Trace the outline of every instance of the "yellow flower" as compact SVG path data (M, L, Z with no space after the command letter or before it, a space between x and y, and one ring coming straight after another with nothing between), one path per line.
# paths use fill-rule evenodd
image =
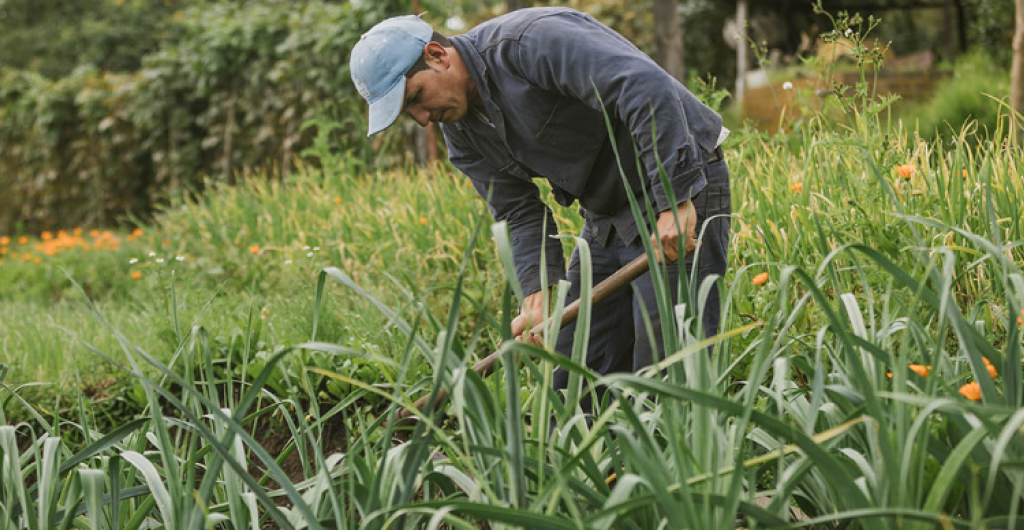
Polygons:
M962 386L959 390L959 393L968 399L975 401L981 400L982 396L979 383L975 382L971 382Z
M18 243L22 245L24 245L28 243L29 239L27 236L20 236L18 239Z
M45 241L47 241L53 239L53 234L49 231L43 231L41 234L40 238Z
M260 253L261 249L259 245L253 245L251 246L250 246L248 250L249 250L250 254L256 255Z
M0 237L0 246L5 246L10 244L11 239L7 236L2 236L4 237Z
M910 179L914 172L916 171L916 167L912 164L906 164L904 165L900 165L896 167L897 172L902 178L906 179Z
M333 200L334 203L340 205L342 202L342 198L340 197L335 197Z
M790 186L791 191L796 192L798 193L802 191L803 187L803 183L801 182L796 182Z
M425 217L420 217L419 219L419 223L422 225L426 225L428 223L428 219Z
M930 375L930 366L926 366L918 364L910 364L909 368L920 376L926 378Z
M753 285L762 285L766 283L768 279L768 272L763 272L754 277L752 281Z
M138 271L133 271L130 275L132 279L137 280L141 279L142 275L142 272L137 270Z

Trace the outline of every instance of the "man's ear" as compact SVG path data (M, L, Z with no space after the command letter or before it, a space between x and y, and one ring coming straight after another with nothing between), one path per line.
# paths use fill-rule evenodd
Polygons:
M449 69L451 62L451 58L446 48L437 42L431 41L424 46L424 56L428 65L436 65L440 66L445 70Z

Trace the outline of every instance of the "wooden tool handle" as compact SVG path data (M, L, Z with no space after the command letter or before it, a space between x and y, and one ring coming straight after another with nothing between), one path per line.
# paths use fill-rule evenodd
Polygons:
M649 270L649 266L646 254L642 254L595 286L591 295L591 302L596 305ZM483 377L487 377L493 370L500 353L496 351L474 364L472 369ZM580 300L576 299L563 310L559 329L576 320L579 310ZM541 335L554 316L546 321L536 325L529 332L535 335ZM444 388L439 388L435 398L435 405L440 406L448 396ZM430 395L421 398L415 402L414 407L418 410L424 410ZM404 408L399 413L399 420L407 418L412 414L410 409Z

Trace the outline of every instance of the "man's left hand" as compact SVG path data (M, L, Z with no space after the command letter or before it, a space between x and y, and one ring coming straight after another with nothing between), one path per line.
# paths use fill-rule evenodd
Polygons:
M659 263L664 262L672 263L678 260L679 240L684 231L686 235L685 254L692 253L696 248L697 243L696 236L696 225L697 218L695 209L692 202L688 200L678 206L677 211L669 210L660 213L657 222L657 233L651 233L651 242L655 249ZM662 252L657 252L659 235ZM677 213L679 221L674 217L672 213Z

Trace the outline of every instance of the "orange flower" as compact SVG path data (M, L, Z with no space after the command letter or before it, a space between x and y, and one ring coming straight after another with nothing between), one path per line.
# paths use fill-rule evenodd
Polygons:
M141 279L142 275L142 272L137 270L138 271L133 271L130 275L132 279L137 280Z
M426 225L428 223L428 219L425 217L420 217L419 219L419 223L422 225Z
M7 236L2 236L4 237L0 237L0 246L5 246L10 244L11 239Z
M79 237L81 236L83 231L82 228L78 227L75 227L72 232L74 236L78 236Z
M991 378L995 378L998 374L996 369L987 358L983 357L983 361L988 372Z
M897 172L902 178L906 179L910 179L913 173L916 171L916 167L912 164L906 164L904 165L900 165L896 167Z
M333 200L334 203L340 205L342 202L342 198L340 197L335 197Z
M909 367L910 369L922 377L926 378L929 376L931 367L917 364L910 364ZM891 372L887 372L886 375L888 378L892 378L893 376Z
M42 258L38 257L36 257L33 259L33 263L38 264L42 263Z
M1018 316L1017 319L1018 326L1023 327L1024 327L1024 309L1022 309L1021 312L1021 316Z
M0 255L5 255L8 253L8 249L5 247L0 247Z
M89 231L89 233L90 237L95 238L93 239L99 238L100 234L99 230L95 229L93 229Z
M962 386L959 390L959 393L968 399L975 401L981 400L982 396L979 383L975 382L971 382Z
M753 285L762 285L766 283L768 279L768 272L763 272L754 277L752 281Z
M57 234L57 237L60 238L66 238L68 235L66 231L64 230L59 230Z
M249 250L250 254L256 255L260 253L262 248L258 245L253 245L251 246L250 246L248 250Z
M796 182L790 186L791 191L796 192L798 193L802 191L803 187L803 183L801 182Z
M18 239L18 243L22 245L24 245L28 243L29 239L27 236L20 236Z
M926 366L918 364L910 364L909 368L920 376L924 378L928 377L930 373L930 366Z
M43 231L40 236L42 240L47 241L53 239L53 234L49 231Z
M962 172L962 177L965 179L969 178L968 177L968 171L967 169L963 169Z
M136 237L136 238L141 236L143 232L142 233L142 229L137 227L131 233L132 236Z

